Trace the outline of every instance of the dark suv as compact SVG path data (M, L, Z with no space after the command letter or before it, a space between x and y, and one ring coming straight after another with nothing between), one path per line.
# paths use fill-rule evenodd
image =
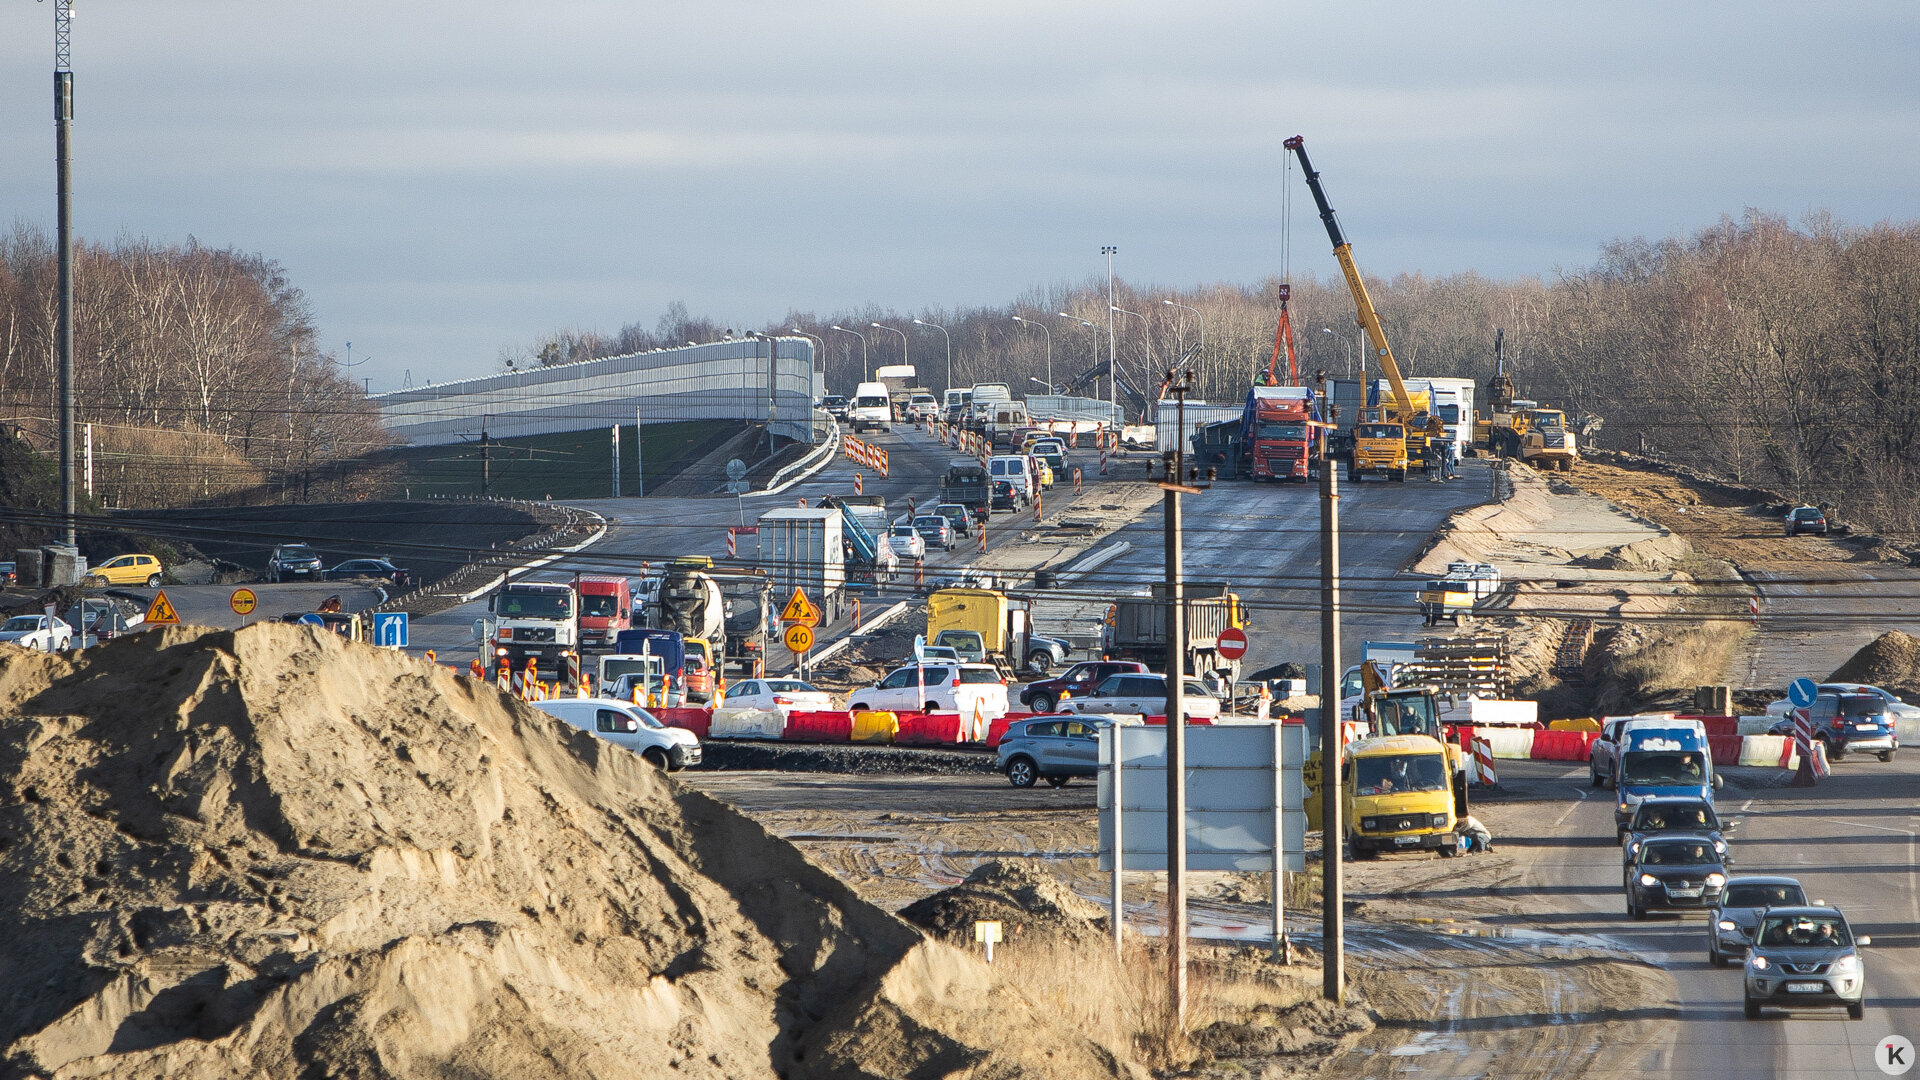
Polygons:
M1623 849L1623 863L1631 865L1641 844L1657 837L1684 836L1707 840L1728 866L1732 863L1723 834L1724 825L1716 814L1711 803L1703 799L1662 797L1647 799L1638 804L1626 828L1627 834Z
M1718 907L1722 889L1727 880L1722 857L1705 837L1661 836L1644 840L1627 866L1626 907L1629 917L1639 920L1652 910L1709 910Z
M1022 705L1037 713L1050 713L1055 711L1063 694L1070 693L1076 696L1084 696L1112 675L1126 673L1146 673L1147 669L1143 663L1123 661L1088 661L1076 664L1055 678L1031 682L1020 691L1019 700Z
M1891 761L1899 745L1894 719L1886 701L1876 696L1848 694L1820 694L1808 710L1814 738L1825 744L1828 760L1838 760L1849 752L1874 753L1882 763ZM1769 733L1793 736L1795 722L1789 717L1773 725Z

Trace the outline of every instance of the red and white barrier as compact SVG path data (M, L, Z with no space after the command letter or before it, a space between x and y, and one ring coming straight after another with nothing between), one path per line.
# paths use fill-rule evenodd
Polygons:
M1487 787L1497 786L1497 773L1493 764L1494 756L1490 740L1482 737L1475 737L1472 742L1474 782Z

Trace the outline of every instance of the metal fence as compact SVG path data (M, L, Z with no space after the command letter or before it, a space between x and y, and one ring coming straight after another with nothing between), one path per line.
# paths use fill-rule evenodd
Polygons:
M811 407L822 391L812 343L805 338L781 338L731 340L550 366L398 391L373 397L390 431L412 445L444 445L469 441L483 430L493 438L566 432L635 422L636 410L645 423L697 420L770 421L774 434L809 444L817 440Z

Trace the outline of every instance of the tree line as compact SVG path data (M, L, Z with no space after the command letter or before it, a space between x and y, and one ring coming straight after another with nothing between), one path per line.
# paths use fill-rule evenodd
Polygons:
M331 356L319 351L311 309L280 266L259 254L125 238L110 244L76 243L74 309L75 392L78 423L93 425L94 500L108 506L142 507L202 502L356 497L369 478L328 466L390 445L377 410ZM0 237L0 421L13 426L41 450L50 450L57 435L57 263L51 239L42 231L18 225Z
M1470 377L1484 385L1494 370L1494 331L1505 331L1505 354L1520 395L1606 420L1598 445L1659 455L1823 505L1874 529L1910 532L1919 526L1920 398L1920 223L1847 226L1821 214L1800 223L1753 211L1682 236L1612 242L1592 265L1553 275L1496 280L1472 272L1365 279L1404 375ZM951 334L953 385L998 380L1025 394L1044 393L1105 360L1109 351L1107 282L1094 279L1030 290L1006 305L904 312L869 304L824 316L796 311L760 330L773 333L796 327L823 340L828 392L849 394L868 369L902 362L901 339L873 322L904 332L920 384L938 392L948 386L946 341L928 322ZM1177 288L1115 282L1113 338L1124 380L1153 398L1168 366L1188 355L1197 398L1237 402L1274 359L1280 280L1253 283ZM1356 324L1354 302L1328 254L1323 271L1294 277L1288 302L1300 375L1381 374ZM632 324L613 337L570 331L521 354L525 362L561 361L714 340L733 332L674 303L651 331ZM1103 384L1080 392L1105 397Z

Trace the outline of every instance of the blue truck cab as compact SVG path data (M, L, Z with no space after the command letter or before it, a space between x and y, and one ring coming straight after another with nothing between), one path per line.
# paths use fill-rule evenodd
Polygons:
M616 652L620 654L656 656L662 658L664 674L672 677L674 688L683 688L686 675L684 638L681 632L661 629L627 629L618 631L616 639Z
M1617 836L1622 840L1638 805L1646 799L1660 797L1697 798L1712 805L1715 790L1725 782L1714 771L1710 746L1703 723L1698 720L1684 720L1671 717L1651 717L1626 721L1618 730L1617 747L1615 820Z

